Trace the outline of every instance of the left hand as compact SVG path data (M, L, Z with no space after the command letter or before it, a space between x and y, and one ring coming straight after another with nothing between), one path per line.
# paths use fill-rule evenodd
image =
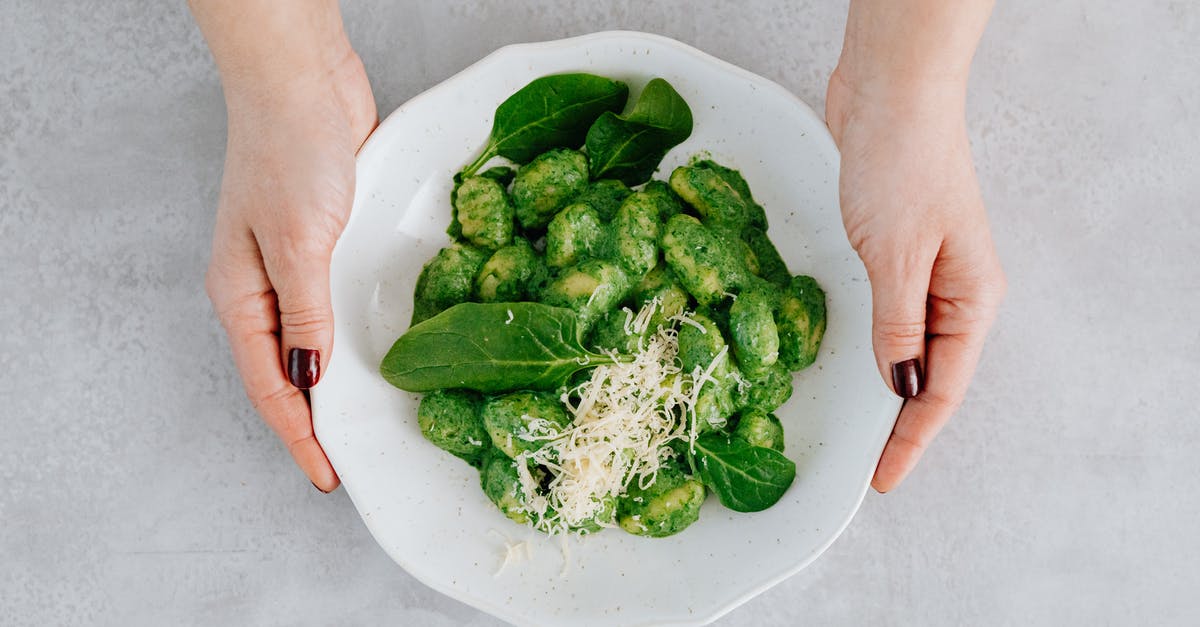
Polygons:
M844 223L850 241L867 269L873 293L873 345L881 375L897 394L907 398L871 482L878 492L888 492L906 477L963 399L1006 288L1005 278L996 254L972 162L965 124L965 85L952 82L883 83L857 80L839 68L831 77L826 104L826 121L841 152L840 196ZM918 369L904 368L915 358Z

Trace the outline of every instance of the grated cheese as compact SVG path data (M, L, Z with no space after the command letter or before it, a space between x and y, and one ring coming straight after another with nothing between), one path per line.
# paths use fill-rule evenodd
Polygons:
M741 393L751 386L751 383L746 379L738 371L732 371L727 374L727 378L731 378L737 386L738 393Z
M624 494L635 478L641 487L649 487L663 462L672 456L667 444L687 436L684 419L694 396L685 381L677 357L678 349L677 328L661 327L647 337L632 359L596 367L588 380L560 397L572 419L571 425L560 432L538 430L536 421L529 421L529 430L518 434L519 438L546 443L536 451L523 451L517 458L518 473L527 509L536 527L554 535L592 522L616 498ZM636 314L627 312L626 332L640 335L647 331L658 301L651 301ZM545 466L553 476L544 492L528 466Z
M718 383L713 374L727 358L728 347L724 347L706 367L697 366L692 373L683 373L678 356L678 324L691 324L705 333L709 331L686 312L669 318L671 324L648 333L653 315L660 303L656 298L636 313L625 308L624 332L641 338L636 353L595 368L588 380L559 397L573 420L564 430L546 420L525 416L515 437L523 441L545 443L535 451L522 451L515 459L524 508L532 526L551 535L562 535L586 525L615 526L611 521L596 519L636 481L642 490L652 485L662 464L676 455L668 445L675 440L686 440L693 449L697 431L695 404L705 383ZM540 467L548 471L551 477L546 487L532 469ZM564 573L570 560L564 540Z
M694 327L700 330L702 334L707 334L708 330L704 325L694 320L694 318L688 313L682 313L670 319L673 321L677 321Z
M695 407L704 384L710 382L716 384L717 380L712 377L712 373L724 360L728 352L728 345L724 345L705 370L701 370L700 366L696 366L692 374L693 381L690 400L688 406L690 410L688 440L690 453L695 454L695 441L698 435L698 428Z
M518 542L513 542L509 537L494 529L490 529L489 534L496 536L503 542L505 551L502 562L497 570L493 573L493 577L499 577L504 571L510 563L518 563L532 558L532 549L530 544L524 541Z

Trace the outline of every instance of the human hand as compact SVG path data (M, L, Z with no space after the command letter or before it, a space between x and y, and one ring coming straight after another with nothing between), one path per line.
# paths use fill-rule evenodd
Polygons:
M873 343L880 373L898 395L907 398L871 483L878 492L888 492L903 480L962 401L1007 285L992 240L970 153L964 116L965 80L900 82L865 80L840 67L831 76L826 105L826 121L841 152L840 196L844 223L850 241L867 269L873 296Z
M334 337L329 287L330 254L348 219L354 192L355 153L377 122L375 104L362 63L347 44L330 65L302 68L274 79L222 72L228 111L227 152L206 289L226 332L249 399L262 417L286 445L295 461L319 490L329 493L340 482L314 435L306 389L316 384L329 358Z

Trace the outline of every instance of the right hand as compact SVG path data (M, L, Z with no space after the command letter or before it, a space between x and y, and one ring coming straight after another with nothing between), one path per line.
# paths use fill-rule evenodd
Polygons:
M334 337L329 282L331 252L348 219L354 193L356 152L378 121L371 89L360 59L349 47L333 67L297 71L279 80L225 81L228 122L227 151L206 288L228 338L247 393L253 405L286 446L295 461L320 491L331 492L340 482L313 432L310 406L304 390L315 385L328 362Z

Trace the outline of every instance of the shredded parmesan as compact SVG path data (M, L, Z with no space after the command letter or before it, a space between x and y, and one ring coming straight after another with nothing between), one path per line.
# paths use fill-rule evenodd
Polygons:
M690 411L688 440L690 453L695 454L695 443L698 433L697 417L695 407L702 389L705 383L717 383L716 379L711 376L713 372L724 360L728 352L728 345L722 347L707 368L703 370L697 365L692 374L692 385L690 401L688 405Z
M507 311L507 318L505 322L505 325L509 325L514 319L514 315L511 309L510 309L508 310Z
M498 569L493 573L493 577L499 577L504 571L510 563L517 563L532 558L532 550L530 544L524 541L518 542L514 542L505 535L494 529L490 529L489 533L499 538L504 544L504 554L503 559Z
M731 371L726 376L735 382L739 393L741 393L751 386L751 383L746 379L737 371Z
M624 330L627 335L639 337L638 351L595 368L588 380L559 397L572 419L568 427L562 429L550 421L523 415L523 426L515 435L520 441L545 443L533 451L522 451L515 458L524 510L533 527L555 536L594 525L613 526L609 515L617 498L625 495L635 480L642 490L651 486L663 464L676 454L668 445L675 440L686 440L693 448L698 429L695 406L705 383L717 383L714 373L727 358L728 347L723 348L706 367L697 366L692 373L683 372L678 357L678 325L691 324L705 333L709 331L686 312L667 319L671 325L648 329L660 303L656 298L636 313L626 308ZM564 573L570 560L564 544ZM738 377L739 386L749 384Z
M691 316L686 313L680 314L672 318L673 321L677 321L699 329L702 334L707 334L708 331L706 327L700 323L694 320Z
M527 429L516 436L529 441L546 441L540 449L518 454L518 474L527 509L536 527L554 535L592 523L612 525L601 519L597 516L613 506L613 500L623 494L636 478L639 486L649 487L663 462L671 456L668 443L687 436L684 419L693 395L682 375L677 356L678 350L677 329L673 326L659 329L648 336L631 359L596 367L588 380L560 397L573 420L565 430L543 429L537 420L526 421ZM658 302L653 300L635 315L628 311L624 330L631 335L645 335ZM545 491L528 467L548 468L552 476Z
M568 571L571 560L570 561L571 556L566 536L565 533L562 537L561 546L561 553L563 561L563 564L559 574L559 578L564 578Z

